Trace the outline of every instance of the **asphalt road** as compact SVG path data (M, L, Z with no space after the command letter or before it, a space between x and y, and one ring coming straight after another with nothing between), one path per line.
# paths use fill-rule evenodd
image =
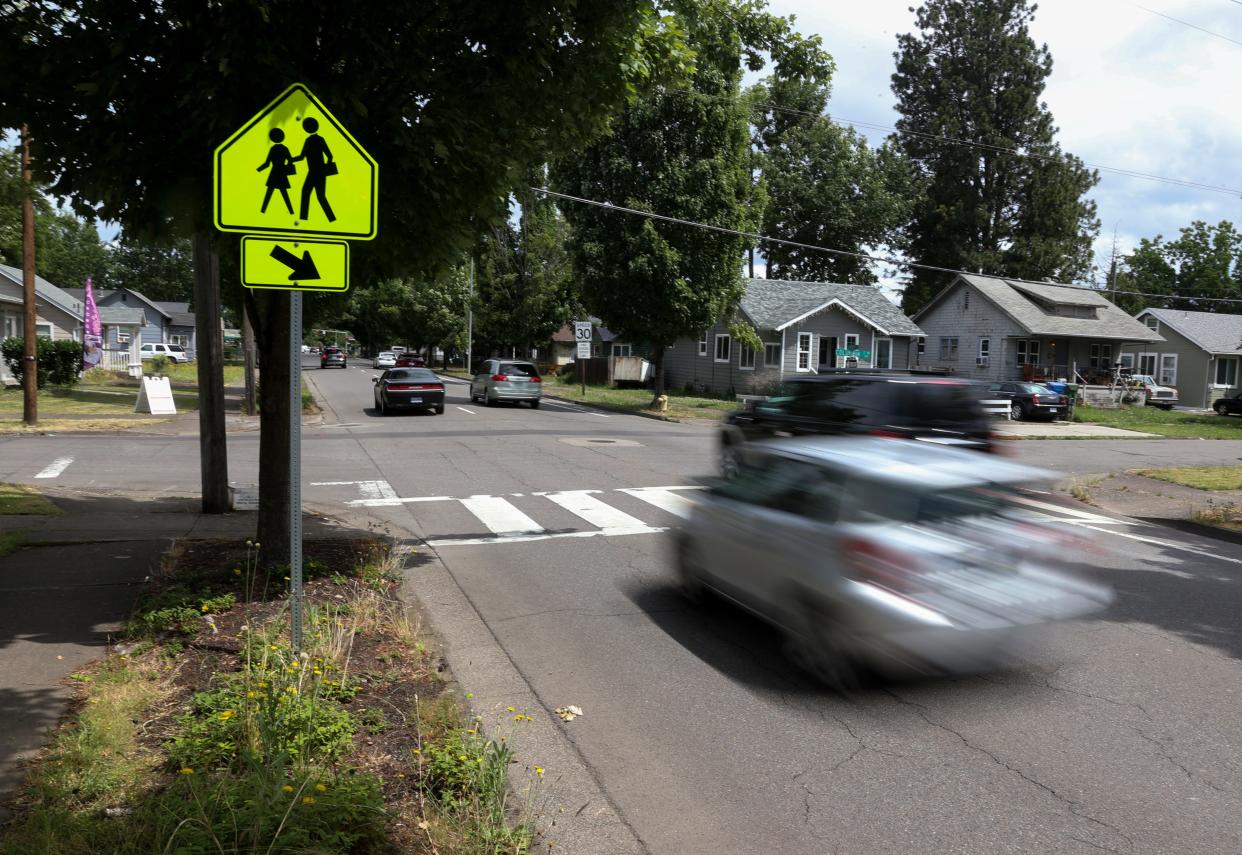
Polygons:
M1215 541L1087 512L1051 512L1092 533L1102 552L1080 558L1082 572L1114 586L1119 596L1110 611L1044 636L1022 667L984 677L886 685L843 697L818 688L781 659L777 637L766 626L723 607L691 608L673 591L668 546L686 495L713 466L712 431L546 402L541 409L471 405L463 385L451 384L445 414L380 417L371 410L370 367L355 363L343 372L310 370L331 424L304 431L304 498L314 504L372 518L422 541L421 555L442 569L526 686L545 710L576 703L587 715L561 727L598 786L646 851L672 855L739 853L1221 853L1242 851L1242 671L1242 552ZM71 437L11 437L0 442L0 479L173 495L197 490L197 438ZM1242 457L1242 442L1094 441L1014 442L1019 458L1065 472L1102 472L1138 466L1231 462ZM239 483L254 482L258 436L237 433L229 438L230 474ZM437 626L457 620L444 597L423 604ZM455 668L490 653L449 647ZM55 477L35 481L36 474L69 457Z

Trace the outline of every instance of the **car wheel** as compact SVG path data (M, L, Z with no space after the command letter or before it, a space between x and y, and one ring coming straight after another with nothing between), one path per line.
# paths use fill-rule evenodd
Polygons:
M1223 403L1219 403L1214 408L1216 413L1220 416L1227 416L1229 412L1227 405Z
M720 457L720 470L723 477L727 479L731 479L737 476L741 467L741 450L735 442L728 442L723 444Z
M1026 416L1025 407L1020 403L1016 402L1011 405L1010 415L1011 413L1011 419L1019 421L1023 420Z
M484 397L483 401L485 405L489 407L493 407L498 406L499 402L498 400L484 393Z
M853 637L838 621L833 619L830 611L808 604L805 609L799 630L787 630L785 646L786 652L796 665L833 690L846 693L861 687L866 670L853 642Z
M537 400L530 401L530 407L533 409L539 409L541 401Z
M388 414L382 395L377 399L377 409L380 415L384 416Z
M442 403L434 408L434 413L438 415L444 414L445 407Z
M684 537L679 539L677 551L677 565L678 585L683 596L691 602L698 604L703 602L706 598L707 590L703 582L701 570L694 556L694 551L688 539Z

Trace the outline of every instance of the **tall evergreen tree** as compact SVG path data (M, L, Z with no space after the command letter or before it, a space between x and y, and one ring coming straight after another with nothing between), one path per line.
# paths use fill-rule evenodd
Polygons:
M1084 277L1090 271L1092 242L1099 229L1094 202L1083 197L1098 181L1098 175L1058 146L1052 116L1041 98L1053 64L1047 46L1037 46L1028 33L1036 6L1026 0L927 0L916 14L916 32L899 36L892 86L898 102L897 144L927 179L927 192L917 206L910 230L910 260L940 267L1006 274L1020 278L1068 281ZM918 311L946 282L945 274L916 268L902 298L906 312Z
M859 252L879 246L898 247L916 195L917 183L905 159L889 143L874 151L860 134L833 122L824 114L829 96L828 81L783 80L773 77L754 87L747 93L753 104L754 142L764 197L762 234L799 243ZM794 280L869 283L877 281L870 262L864 259L769 243L763 247L768 277Z
M688 44L697 52L696 67L689 88L664 89L642 99L613 121L610 136L557 163L553 185L569 194L732 229L751 230L755 227L747 107L739 95L743 60L752 71L763 67L760 48L773 50L779 72L786 76L826 77L831 63L815 39L804 39L792 32L789 21L765 13L761 2L734 0L717 4L670 3ZM663 351L679 337L697 334L734 308L742 293L740 270L745 242L739 237L570 203L564 210L571 223L571 248L586 307L626 340L649 343L655 370L655 395L663 394Z

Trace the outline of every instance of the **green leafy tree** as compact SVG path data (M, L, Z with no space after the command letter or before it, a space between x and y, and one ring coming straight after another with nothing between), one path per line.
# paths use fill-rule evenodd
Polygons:
M824 115L829 95L828 83L770 78L748 91L753 107L754 139L765 197L761 230L764 235L804 244L861 252L877 247L899 248L919 188L906 161L889 143L874 151L854 129L841 127ZM769 278L867 284L876 282L870 261L780 244L767 244L763 248Z
M151 300L193 302L193 262L190 242L184 238L144 238L123 232L112 251L113 263L110 284L116 287L125 287L140 292Z
M756 224L747 108L739 89L743 68L761 69L760 47L773 50L782 76L826 77L831 63L815 39L803 39L791 30L790 21L765 13L761 2L732 2L709 5L671 4L676 18L697 56L690 88L663 89L641 99L613 121L610 136L556 164L553 185L572 195L733 229L753 230ZM649 342L655 370L655 395L663 394L663 353L678 337L695 335L733 310L742 295L740 268L745 243L741 238L680 224L664 222L571 203L564 210L571 224L571 249L586 308L626 340Z
M926 191L916 207L909 234L911 261L942 267L1003 274L1030 279L1077 280L1091 270L1093 240L1099 229L1094 202L1083 197L1098 181L1098 175L1058 146L1053 118L1041 98L1053 64L1047 46L1037 46L1028 33L1035 6L1026 0L928 0L916 11L916 32L899 36L892 86L900 115L895 142L926 181ZM916 269L903 294L903 307L909 314L918 310L946 284L945 273Z
M1123 259L1112 286L1118 291L1140 292L1136 294L1117 294L1116 302L1132 314L1149 307L1187 309L1196 311L1236 313L1238 304L1212 302L1213 299L1242 299L1242 233L1228 220L1213 226L1203 221L1194 221L1190 226L1182 228L1177 239L1167 241L1161 236L1141 240L1138 247Z
M450 351L460 351L465 345L467 307L469 300L469 273L466 264L457 264L436 277L420 281L411 288L411 316L417 327L410 340L423 343L427 348L429 361L434 348L443 348L446 364Z
M595 138L612 114L648 82L677 73L689 57L650 0L515 0L495 9L440 0L393 0L379 13L367 4L315 2L282 5L258 0L190 4L135 0L122 8L107 0L34 1L0 5L0 80L22 80L21 86L0 86L0 126L29 123L43 176L81 212L120 222L126 229L206 236L211 233L212 150L289 83L304 80L380 164L379 234L371 243L355 244L353 278L362 282L406 275L452 260L475 241L479 229L504 216L504 199L520 169ZM263 291L245 295L263 362L259 534L266 562L288 558L289 299L282 293ZM236 288L236 236L214 237L225 287ZM332 311L328 301L313 301L311 311Z

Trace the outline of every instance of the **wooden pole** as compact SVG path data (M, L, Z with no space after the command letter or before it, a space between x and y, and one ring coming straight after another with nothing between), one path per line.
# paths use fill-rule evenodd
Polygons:
M254 332L246 302L242 300L242 344L244 363L244 380L245 388L243 409L246 415L253 416L257 413L255 376L256 358Z
M38 406L37 319L33 198L33 180L30 160L28 127L23 123L21 130L22 158L21 168L23 185L22 214L22 251L24 320L23 325L24 350L23 355L23 420L26 425L33 426L38 422Z
M194 283L196 331L198 345L196 353L199 390L200 454L202 509L204 513L219 514L229 511L227 456L223 400L223 350L218 259L211 244L210 232L200 229L193 237Z

